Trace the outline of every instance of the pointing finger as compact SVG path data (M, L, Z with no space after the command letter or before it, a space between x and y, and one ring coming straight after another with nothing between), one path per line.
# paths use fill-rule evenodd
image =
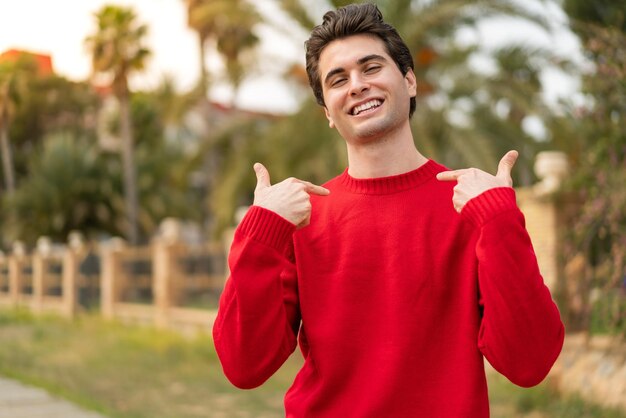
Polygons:
M270 177L269 173L265 167L260 163L255 163L253 167L257 178L257 184L256 189L258 190L263 188L270 187Z
M310 194L314 194L318 195L325 196L330 194L330 190L327 189L321 186L319 186L309 182L303 181L303 182L306 186L306 192Z
M321 186L319 186L307 181L296 179L294 179L305 186L305 191L310 194L323 195L321 196L329 195L331 191Z
M436 175L436 178L441 181L456 181L463 174L464 174L466 170L462 169L463 170L459 170L447 171L441 172Z

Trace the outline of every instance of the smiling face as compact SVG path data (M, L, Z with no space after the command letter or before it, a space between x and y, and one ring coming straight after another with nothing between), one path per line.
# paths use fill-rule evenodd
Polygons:
M348 143L361 143L383 138L408 126L410 98L416 96L416 80L411 69L404 76L394 61L387 53L383 42L375 36L362 34L339 39L331 42L325 47L320 55L319 68L325 105L325 112L331 128L336 128Z

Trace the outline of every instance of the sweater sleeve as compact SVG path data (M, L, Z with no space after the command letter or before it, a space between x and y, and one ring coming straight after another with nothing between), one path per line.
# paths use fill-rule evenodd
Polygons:
M515 201L515 191L511 188L497 188L488 191L469 201L460 214L473 223L479 232L476 250L478 265L480 296L480 304L483 308L483 315L479 333L478 344L480 350L495 369L519 386L530 387L540 383L549 372L561 350L564 338L564 329L559 312L540 273L530 238L525 228L525 220Z
M217 316L213 329L215 347L226 376L235 386L246 389L260 386L279 368L295 349L300 319L295 264L289 260L288 255L295 226L276 214L263 208L252 206L237 229L229 256L230 274L221 297Z

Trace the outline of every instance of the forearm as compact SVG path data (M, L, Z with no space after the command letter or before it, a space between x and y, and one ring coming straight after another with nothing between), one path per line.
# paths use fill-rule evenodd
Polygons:
M295 348L299 320L295 268L285 257L285 250L290 238L289 225L285 225L265 211L253 208L237 231L229 259L231 274L225 286L213 331L216 348L226 375L237 387L248 388L260 385L275 372Z
M530 239L525 228L523 216L516 206L512 189L503 188L480 198L467 214L480 229L477 251L480 293L484 309L478 346L493 366L512 381L521 386L531 386L537 384L546 376L560 352L563 342L564 330L557 307L554 303L540 273Z

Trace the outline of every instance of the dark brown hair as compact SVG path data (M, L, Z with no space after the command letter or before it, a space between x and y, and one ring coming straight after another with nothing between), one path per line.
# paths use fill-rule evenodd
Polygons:
M414 68L413 60L409 49L395 28L383 21L382 14L376 5L367 3L361 4L351 4L326 13L323 18L323 23L313 29L309 38L305 43L306 59L306 69L310 85L314 93L318 104L325 106L321 81L321 76L319 72L319 58L324 48L330 43L335 40L358 34L368 34L377 37L383 41L387 52L394 61L403 75ZM410 101L409 117L411 117L416 107L416 100L413 96Z

